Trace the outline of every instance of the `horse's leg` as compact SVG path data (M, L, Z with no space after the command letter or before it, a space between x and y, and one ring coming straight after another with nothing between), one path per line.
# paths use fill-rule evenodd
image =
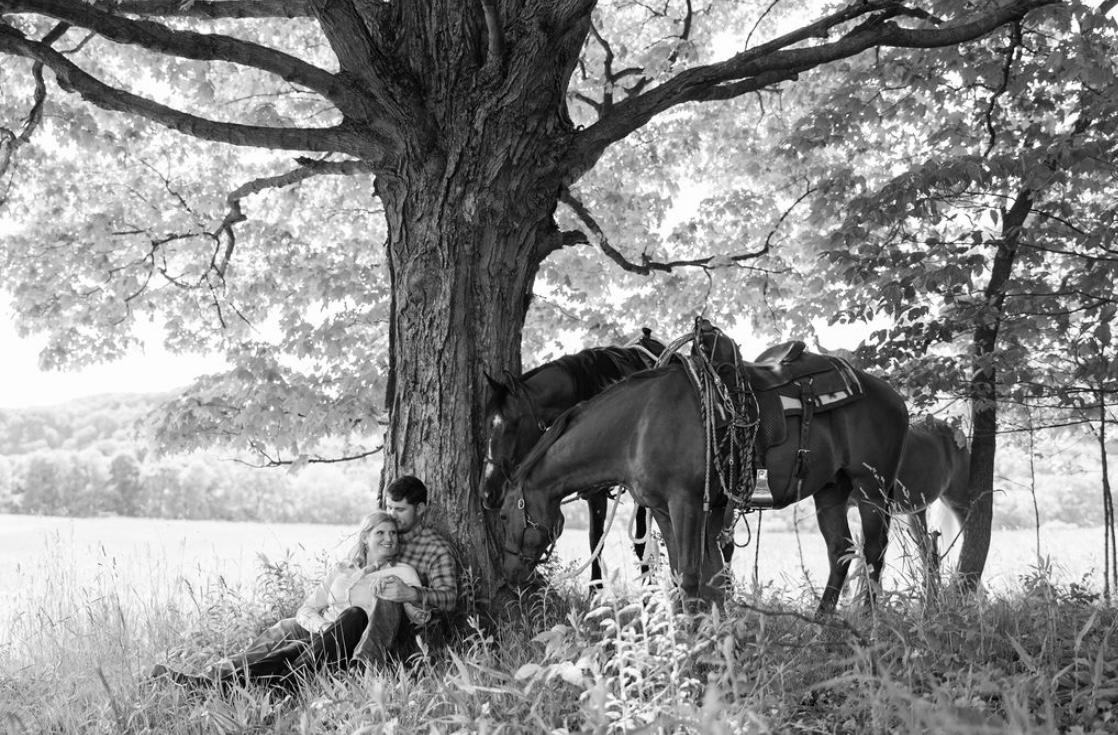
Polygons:
M965 522L971 506L969 489L965 489L960 492L954 491L954 488L949 488L949 492L944 493L940 498L948 508L960 529L965 529Z
M648 509L649 514L653 517L658 527L668 555L669 573L673 578L677 571L678 555L675 537L670 516L667 511Z
M843 478L838 481L827 485L813 496L816 509L817 522L826 544L829 567L829 574L818 610L818 614L827 614L834 611L848 572L853 542L847 518L846 510L850 492L849 480Z
M722 592L709 585L711 579L704 576L709 570L712 577L720 571L722 557L718 550L718 531L714 530L703 542L703 530L708 528L709 521L715 517L721 518L721 513L712 513L709 517L689 498L680 493L669 504L671 516L672 532L675 537L676 569L685 599L685 609L694 609L694 601L707 598L721 603ZM717 557L717 568L710 557L710 549L714 549L714 553Z
M870 583L867 587L865 600L867 605L872 604L880 581L885 561L890 519L889 506L889 498L876 477L871 476L858 480L856 490L857 506L862 525L863 535L863 550Z
M649 528L648 519L650 511L638 505L634 511L635 530L634 551L639 563L639 570L641 577L647 580L649 577L650 568L645 559L646 544L651 540L648 535Z
M591 554L594 555L604 534L604 525L609 498L607 492L598 492L588 495L586 499L589 511L589 541ZM592 557L591 566L590 589L593 591L604 587L601 566L597 555Z
M703 552L701 571L702 586L701 590L703 597L722 604L727 593L732 591L730 575L730 561L735 547L732 541L724 546L718 544L723 527L726 512L733 512L724 506L712 510L706 520L705 548Z

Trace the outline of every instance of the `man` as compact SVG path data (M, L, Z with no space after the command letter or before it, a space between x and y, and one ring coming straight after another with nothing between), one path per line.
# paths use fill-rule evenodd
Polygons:
M382 660L393 648L396 655L405 657L416 649L413 624L420 627L419 633L429 633L438 627L438 616L446 617L454 612L458 602L457 569L449 544L440 534L422 523L427 509L428 489L422 481L412 475L404 475L392 482L385 491L385 509L396 517L401 549L396 561L413 567L418 574L422 586L409 585L398 577L390 576L378 582L375 591L379 600L393 604L378 604L370 624L378 633L368 636L364 656L371 661ZM403 614L403 603L411 603L415 608L407 615Z

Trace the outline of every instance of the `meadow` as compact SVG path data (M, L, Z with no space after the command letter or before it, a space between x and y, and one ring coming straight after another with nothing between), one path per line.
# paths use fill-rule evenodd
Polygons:
M1036 531L995 531L985 595L961 600L949 590L927 600L898 528L880 605L869 613L849 601L833 619L815 620L812 614L826 567L821 540L813 531L763 531L735 555L736 596L722 613L689 619L672 613L672 592L665 584L639 585L622 518L605 550L613 594L588 597L584 574L520 599L496 626L477 619L447 650L432 652L412 669L389 668L356 676L322 676L290 701L256 689L194 695L144 681L155 661L194 667L247 641L260 627L292 611L309 579L352 542L350 526L0 516L0 626L0 732L409 732L431 728L438 732L733 732L1113 732L1118 722L1118 642L1113 641L1118 615L1099 599L1102 529L1046 527ZM558 577L586 557L586 534L570 527L562 538L552 570Z

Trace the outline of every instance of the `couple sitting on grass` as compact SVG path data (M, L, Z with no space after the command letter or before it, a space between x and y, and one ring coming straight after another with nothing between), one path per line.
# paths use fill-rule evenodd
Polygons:
M417 477L401 476L386 489L386 509L371 513L362 523L353 553L336 567L305 600L294 617L281 620L253 640L245 651L211 665L203 675L189 675L157 665L152 674L189 686L265 683L291 690L297 686L301 678L328 668L347 669L354 665L379 665L390 656L405 657L416 649L415 633L432 625L434 615L452 613L457 603L456 567L447 542L436 532L422 524L427 502L427 487Z

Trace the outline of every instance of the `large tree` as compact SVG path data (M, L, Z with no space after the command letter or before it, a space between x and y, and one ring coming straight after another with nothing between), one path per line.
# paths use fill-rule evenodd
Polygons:
M1054 0L907 4L890 0L859 0L837 8L799 8L757 31L767 39L755 45L749 27L778 4L758 3L750 14L729 3L598 3L591 0L480 0L456 2L325 0L134 0L88 3L66 0L0 0L0 53L26 59L28 120L0 131L0 166L35 166L34 142L50 71L57 86L100 108L221 144L297 152L297 167L269 170L231 193L217 227L199 228L196 207L167 174L150 164L164 191L151 194L149 212L120 210L93 219L88 239L57 234L47 243L26 232L5 259L20 266L16 297L29 324L66 320L52 341L56 363L77 343L110 358L128 339L103 339L115 323L127 327L154 284L205 295L210 317L227 332L267 318L253 300L268 301L271 272L293 279L333 261L332 275L358 282L379 264L379 239L352 231L299 232L299 222L260 228L260 263L245 263L242 200L256 192L326 174L360 174L350 183L383 209L362 219L383 221L388 295L360 313L329 306L330 279L314 280L318 300L299 296L321 312L306 332L325 327L368 331L369 352L384 338L386 366L385 474L417 473L433 487L436 516L461 543L482 582L492 579L492 549L475 489L487 371L519 370L524 324L541 264L564 248L591 243L624 269L642 274L730 264L764 253L763 243L743 243L740 251L661 262L644 251L645 245L608 239L577 195L578 183L618 147L693 103L719 105L875 48L947 48L978 39ZM254 342L251 328L242 341L244 392L275 396L271 402L219 395L216 386L179 415L220 417L227 431L237 431L240 403L302 419L315 430L322 393L289 391L288 369ZM83 150L121 157L135 155L139 134L125 132L109 142L92 132L91 113L73 112L55 126L50 148L67 152L59 133L68 126L78 137L69 160L80 171ZM380 412L369 365L356 360L361 377L332 394L334 423L367 421ZM95 180L53 182L57 208L97 195ZM69 246L82 253L81 267L42 254ZM191 236L209 244L204 256L182 249ZM560 203L577 215L578 227L561 226ZM238 268L254 273L253 288L237 287ZM34 293L47 284L68 284L48 299ZM115 311L116 321L93 320L92 311ZM229 100L252 97L251 114ZM130 237L130 255L121 258L121 238ZM738 44L719 59L716 48ZM172 315L182 324L194 311ZM277 217L293 204L276 204Z

